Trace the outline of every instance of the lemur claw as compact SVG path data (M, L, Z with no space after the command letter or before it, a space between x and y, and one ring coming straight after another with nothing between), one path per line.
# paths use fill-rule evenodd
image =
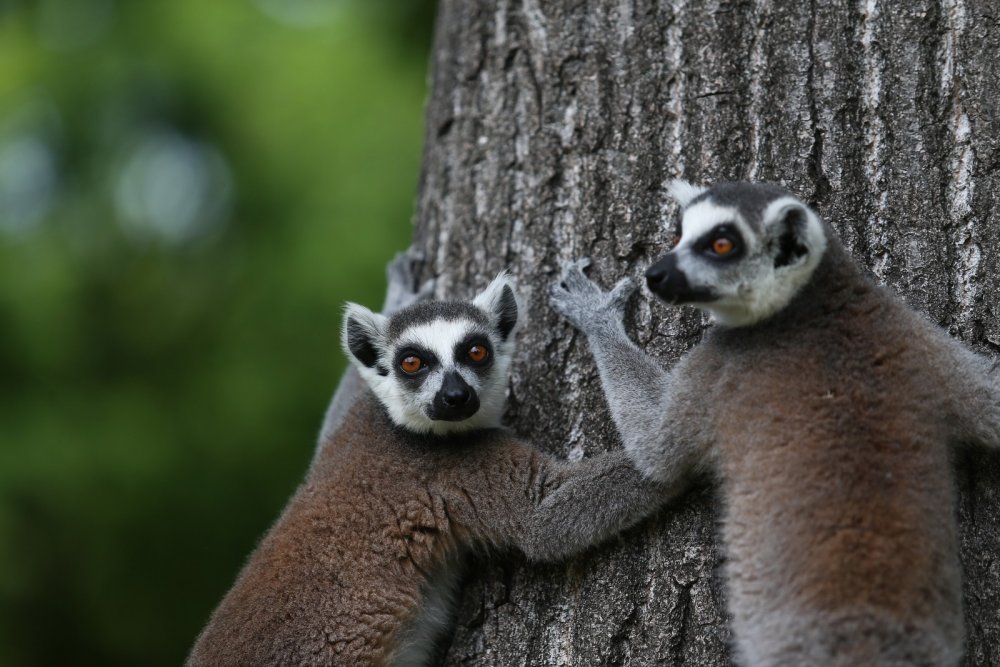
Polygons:
M637 289L636 283L630 278L627 277L620 280L611 291L610 298L611 305L622 312L623 312L628 301Z
M588 285L592 284L583 272L591 263L590 259L585 257L574 261L566 261L562 263L561 280L561 284L566 286L569 290L578 289L585 289Z

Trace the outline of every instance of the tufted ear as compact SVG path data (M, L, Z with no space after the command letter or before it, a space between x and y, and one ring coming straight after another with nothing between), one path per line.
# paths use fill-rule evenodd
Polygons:
M677 179L670 181L667 185L667 189L670 194L678 203L682 209L687 207L693 200L708 190L706 187L694 185L682 179Z
M484 311L489 317L492 325L498 332L502 340L506 341L518 323L519 309L510 276L506 271L502 271L473 301L473 305Z
M379 352L384 336L387 322L387 318L355 303L347 303L344 312L342 335L342 347L349 358L368 368L374 367L379 357Z
M794 197L782 197L768 205L762 216L762 222L767 236L777 244L777 250L774 257L774 268L779 268L799 265L808 259L810 255L820 256L825 249L825 237L818 216L806 205Z

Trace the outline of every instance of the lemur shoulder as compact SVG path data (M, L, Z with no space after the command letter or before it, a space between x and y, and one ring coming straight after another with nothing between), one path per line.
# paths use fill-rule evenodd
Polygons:
M628 339L623 324L624 305L635 288L627 278L605 294L583 274L586 262L569 263L552 291L553 306L587 335L615 423L638 467L649 477L672 485L699 467L713 472L721 491L726 583L738 664L752 666L957 665L962 655L963 634L952 447L964 442L1000 446L1000 381L996 363L972 353L863 275L828 226L805 204L777 186L729 182L706 188L675 181L671 188L682 209L677 245L645 272L649 289L669 304L690 304L709 312L718 325L670 370L663 369Z
M305 480L253 554L197 640L187 663L196 665L422 665L433 656L435 640L447 626L464 555L473 548L518 549L534 560L551 560L577 553L633 524L660 505L663 486L644 480L623 452L605 453L572 464L546 455L500 427L519 311L510 280L502 274L471 302L417 302L387 316L350 303L345 314L343 345L365 387L354 403L331 406L319 448Z

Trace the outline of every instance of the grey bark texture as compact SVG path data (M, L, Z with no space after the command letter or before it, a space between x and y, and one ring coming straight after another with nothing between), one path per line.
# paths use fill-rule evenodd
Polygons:
M981 353L1000 354L1000 7L996 0L861 0L857 2L746 0L442 0L437 25L415 238L439 276L438 295L469 296L503 268L510 267L528 304L512 381L509 424L548 451L573 459L619 446L585 340L549 309L546 290L563 258L592 257L591 275L607 287L626 274L637 278L664 249L676 211L662 184L678 175L700 183L751 178L782 183L814 206L836 228L859 262L911 304ZM478 560L459 605L457 629L441 660L447 665L730 665L724 593L717 571L722 555L714 532L721 502L704 482L642 526L568 564L529 567L522 559ZM977 451L956 455L965 592L968 665L1000 665L1000 455ZM643 291L629 308L628 327L639 344L668 365L698 341L708 323L694 310L665 307Z

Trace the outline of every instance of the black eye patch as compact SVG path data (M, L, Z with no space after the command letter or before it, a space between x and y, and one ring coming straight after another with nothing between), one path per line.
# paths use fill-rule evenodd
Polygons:
M488 337L484 334L472 334L457 344L454 350L454 358L458 364L462 364L472 368L477 373L485 372L493 363L494 351ZM485 356L480 360L476 360L470 352L474 346L485 350Z
M439 364L437 357L430 351L420 346L414 345L405 345L397 349L393 357L394 361L392 372L404 385L415 389L420 387L428 375L430 370ZM403 370L404 360L414 356L419 359L421 363L420 369L412 374Z
M692 245L692 249L700 255L710 260L718 262L730 262L742 258L745 253L745 243L734 223L721 223L700 237Z

